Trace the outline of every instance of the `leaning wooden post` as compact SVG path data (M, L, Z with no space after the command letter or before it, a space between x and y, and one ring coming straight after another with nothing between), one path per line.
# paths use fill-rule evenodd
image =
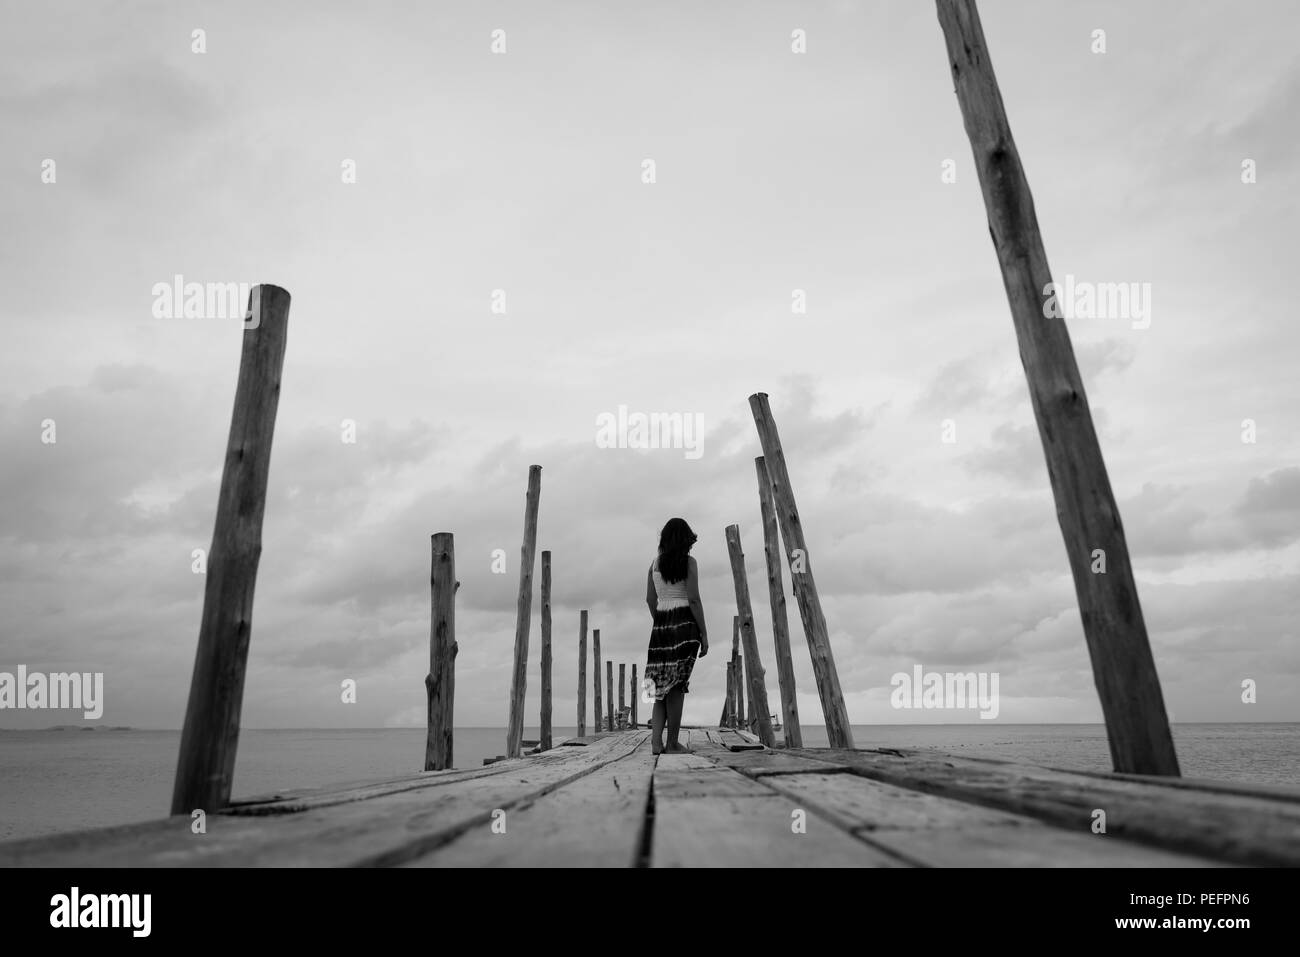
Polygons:
M618 693L618 713L621 719L625 705L626 669L626 663L619 663L618 670L618 680L619 684Z
M764 542L764 551L773 628L773 634L782 710L782 721L786 748L802 748L794 673L789 638L789 628L781 567L780 546L775 504L764 458L760 456L755 459Z
M743 657L739 651L740 639L740 620L738 615L733 617L733 651L732 655L733 705L733 727L742 728L745 724L745 699L743 677Z
M594 716L593 733L601 733L603 721L602 700L602 692L600 634L600 629L593 629L593 656Z
M170 812L189 814L196 808L211 812L229 804L237 749L243 692L271 450L286 344L290 294L278 286L261 284L252 288L242 338L240 364L211 547L208 554L203 609Z
M577 737L585 737L586 725L585 719L586 713L586 677L588 610L580 610L578 674L577 707Z
M455 637L455 594L459 584L455 581L454 541L452 533L442 532L431 535L431 605L430 671L425 681L427 696L427 731L424 770L443 770L453 767L453 733L455 661L458 649Z
M807 548L778 433L765 393L757 393L749 398L770 481L783 543L791 571L792 587L800 611L827 730L829 747L852 749L854 745L849 719L831 649L826 622L814 581Z
M739 627L746 665L746 684L749 694L749 711L760 741L769 748L776 746L772 727L764 680L764 670L759 656L743 554L737 524L726 527L726 537L732 570L737 606L739 613Z
M631 672L631 686L629 690L631 713L631 721L633 729L638 728L638 702L640 695L640 690L637 677L638 673L638 666L633 662Z
M517 607L517 617L509 721L507 732L507 757L520 757L523 733L532 591L532 579L535 562L538 507L540 495L540 466L533 464L530 468L526 497L525 517Z
M613 661L606 661L606 674L607 686L606 690L607 724L607 730L611 731L615 729L613 689Z
M541 643L541 700L539 750L546 751L552 749L552 643L551 594L551 551L543 550L541 554Z
M729 715L731 704L731 664L728 660L725 664L726 689L719 723L719 727L724 728L728 727Z
M974 2L967 0L938 0L937 8L965 128L970 140L993 241L1000 265L1069 561L1116 772L1179 775L1179 768L1159 682L1140 605L1118 507L1111 488L1067 327L1059 309L1053 309L1055 291L1029 187L1016 149ZM1105 571L1093 571L1099 560Z

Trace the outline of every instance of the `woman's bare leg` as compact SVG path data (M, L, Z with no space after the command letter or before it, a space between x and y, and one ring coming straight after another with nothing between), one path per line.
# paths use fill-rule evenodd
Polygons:
M666 697L666 705L668 728L668 737L665 749L669 751L678 751L683 750L678 740L684 704L684 693L680 686L672 689Z
M664 750L663 733L667 712L667 707L665 699L659 699L653 704L651 725L652 735L652 754L659 754Z

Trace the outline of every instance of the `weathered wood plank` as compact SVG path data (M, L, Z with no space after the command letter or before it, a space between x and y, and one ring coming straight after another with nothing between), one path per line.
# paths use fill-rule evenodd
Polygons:
M1025 815L1089 836L1096 810L1104 811L1107 834L1183 853L1246 864L1300 866L1300 806L1264 795L1257 797L1156 786L1119 778L1052 770L1025 764L970 759L933 752L816 750L802 749L790 753L813 759L827 759L848 765L855 774L903 787Z
M508 808L574 780L628 754L645 739L645 732L633 732L584 748L550 752L536 760L522 761L506 772L470 778L437 788L435 801L421 788L334 806L275 816L207 815L207 834L193 835L188 814L140 825L0 844L0 866L137 867L166 866L362 866L399 864L429 852L470 827L491 820L492 810ZM569 760L542 761L542 757L565 755Z
M678 769L664 768L662 760L654 775L654 791L657 808L661 800L685 798L722 797L746 797L767 798L774 792L757 781L729 769L718 767L706 761L704 766L685 767Z
M505 833L495 833L489 824L476 826L430 854L415 859L407 866L430 867L632 867L639 860L655 759L647 743L643 742L633 753L602 766L590 774L508 811L504 817Z
M1050 308L1054 286L1027 179L1013 138L974 0L938 0L937 7L957 96L985 204L988 226L1003 278L1076 593L1115 771L1177 776L1179 768L1116 499L1113 494L1063 313ZM1105 572L1095 570L1099 555Z
M896 857L855 838L821 816L800 808L786 796L769 791L764 795L731 796L714 792L706 796L695 796L688 787L677 793L661 793L658 772L655 779L655 814L651 844L651 867L893 867L906 865ZM725 775L733 773L715 770L696 775ZM805 832L796 834L796 824L801 824Z

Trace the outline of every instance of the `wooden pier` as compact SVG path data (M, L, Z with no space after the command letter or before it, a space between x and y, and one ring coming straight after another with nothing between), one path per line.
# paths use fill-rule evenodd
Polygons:
M1073 772L917 750L768 749L744 732L690 728L682 737L695 753L652 755L647 730L610 732L560 743L552 750L471 770L427 771L356 785L289 792L238 802L206 818L206 833L194 834L188 813L149 823L0 844L0 866L142 867L323 866L877 867L975 866L1132 867L1300 864L1300 790L1199 783L1179 778ZM1105 813L1105 831L1097 831L1098 811Z

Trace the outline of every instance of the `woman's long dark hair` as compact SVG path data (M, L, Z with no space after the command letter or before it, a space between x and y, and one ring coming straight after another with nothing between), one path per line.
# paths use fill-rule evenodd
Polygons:
M658 569L665 582L672 583L686 579L688 570L688 553L698 538L685 520L676 517L669 520L661 531L659 546Z

